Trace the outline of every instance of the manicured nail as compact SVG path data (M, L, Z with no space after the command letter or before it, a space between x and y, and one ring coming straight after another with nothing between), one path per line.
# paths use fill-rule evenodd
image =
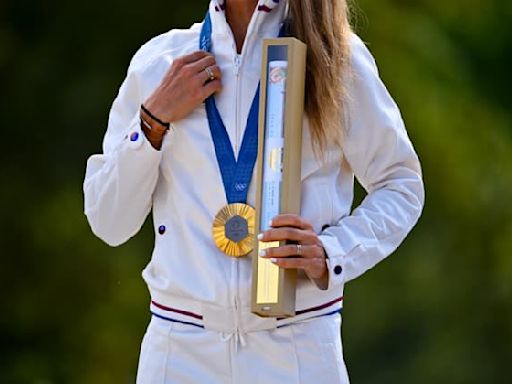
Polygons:
M261 234L258 234L257 238L258 240L262 240L263 238L263 233L259 233Z
M277 263L277 258L272 258L269 260L273 263Z
M266 255L266 250L260 250L259 252L259 256L261 257L265 257Z

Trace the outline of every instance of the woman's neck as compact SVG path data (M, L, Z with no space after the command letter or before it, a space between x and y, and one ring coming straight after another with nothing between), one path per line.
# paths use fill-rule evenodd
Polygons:
M225 11L226 19L233 33L238 53L241 53L247 32L247 29L257 4L257 0L226 0L226 6Z

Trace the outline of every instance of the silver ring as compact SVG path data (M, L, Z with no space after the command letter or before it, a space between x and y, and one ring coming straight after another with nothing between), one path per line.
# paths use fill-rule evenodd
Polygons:
M302 256L302 245L300 244L295 245L297 246L297 254L298 256Z
M215 80L215 76L211 68L210 67L206 67L204 70L207 74L209 78L209 81L211 81Z

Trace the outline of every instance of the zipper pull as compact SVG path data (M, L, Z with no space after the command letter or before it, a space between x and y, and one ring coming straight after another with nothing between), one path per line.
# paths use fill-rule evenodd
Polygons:
M235 63L234 61L235 67L235 76L237 76L238 78L240 67L240 57L237 53L235 56Z

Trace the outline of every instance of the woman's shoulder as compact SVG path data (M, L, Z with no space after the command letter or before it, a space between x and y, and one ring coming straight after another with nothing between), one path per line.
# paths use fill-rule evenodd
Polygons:
M137 71L146 68L154 61L163 56L167 56L176 57L198 49L201 24L196 23L187 29L173 29L165 33L156 36L152 38L140 47L133 56L130 63L130 69Z
M356 33L352 32L349 38L350 49L351 55L351 65L352 73L362 77L373 76L378 75L378 72L376 62L366 43Z

